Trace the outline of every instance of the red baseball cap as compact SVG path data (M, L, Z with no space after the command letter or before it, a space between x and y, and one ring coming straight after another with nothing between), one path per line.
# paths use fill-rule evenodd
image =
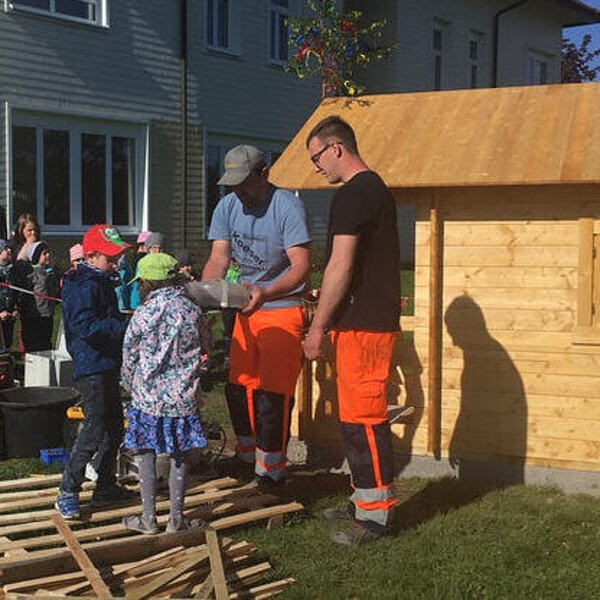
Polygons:
M97 252L109 256L117 256L131 246L123 240L119 232L114 226L106 224L99 224L91 227L87 230L83 237L83 252L85 256Z

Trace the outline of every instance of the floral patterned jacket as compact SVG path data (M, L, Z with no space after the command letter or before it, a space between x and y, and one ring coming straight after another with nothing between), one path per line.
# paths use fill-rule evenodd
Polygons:
M210 341L208 329L201 309L185 296L184 290L179 287L167 287L151 292L144 303L135 310L126 331L123 348L123 361L121 371L121 381L124 388L131 393L133 406L151 415L169 417L184 417L196 412L200 381L200 373Z

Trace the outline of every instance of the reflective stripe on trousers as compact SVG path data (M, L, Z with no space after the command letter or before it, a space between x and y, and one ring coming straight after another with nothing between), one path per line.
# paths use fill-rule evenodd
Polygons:
M336 360L337 386L342 444L350 466L354 491L350 499L355 505L357 519L371 521L384 526L389 523L391 511L396 502L393 493L393 459L391 443L391 429L388 421L386 391L386 385L396 334L392 332L337 331L331 334Z

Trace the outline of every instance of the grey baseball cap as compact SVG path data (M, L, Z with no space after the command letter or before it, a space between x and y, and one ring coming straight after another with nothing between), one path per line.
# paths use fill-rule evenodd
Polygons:
M227 152L224 158L224 162L225 172L219 180L217 184L231 186L241 184L259 165L266 164L265 156L263 152L254 146L248 145L238 145Z

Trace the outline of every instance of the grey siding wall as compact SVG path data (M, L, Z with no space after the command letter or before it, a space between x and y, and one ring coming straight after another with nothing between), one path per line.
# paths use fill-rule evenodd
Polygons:
M0 207L6 206L7 188L7 167L8 161L7 150L5 140L5 124L6 120L5 103L0 100ZM4 236L7 232L3 230L3 223L4 219L0 219L0 236ZM4 213L3 209L0 210Z
M369 92L376 93L424 91L433 89L432 30L435 18L445 24L444 37L442 89L470 88L470 62L468 54L468 41L472 31L481 34L480 82L478 87L489 87L492 83L494 15L510 3L498 0L454 0L448 3L437 0L373 0L366 6L361 2L353 2L373 19L386 18L390 24L390 36L398 42L398 48L390 59L371 65L365 79ZM526 85L527 57L530 49L541 53L550 60L549 83L558 82L560 78L560 49L563 23L567 21L568 13L559 3L546 0L534 0L502 17L500 22L499 85Z
M0 70L0 98L16 104L24 104L44 110L66 112L99 112L102 117L178 119L179 103L178 55L179 49L179 16L177 10L166 10L162 0L120 0L110 2L110 27L106 29L30 14L15 9L7 13L0 10L0 55L2 59Z

